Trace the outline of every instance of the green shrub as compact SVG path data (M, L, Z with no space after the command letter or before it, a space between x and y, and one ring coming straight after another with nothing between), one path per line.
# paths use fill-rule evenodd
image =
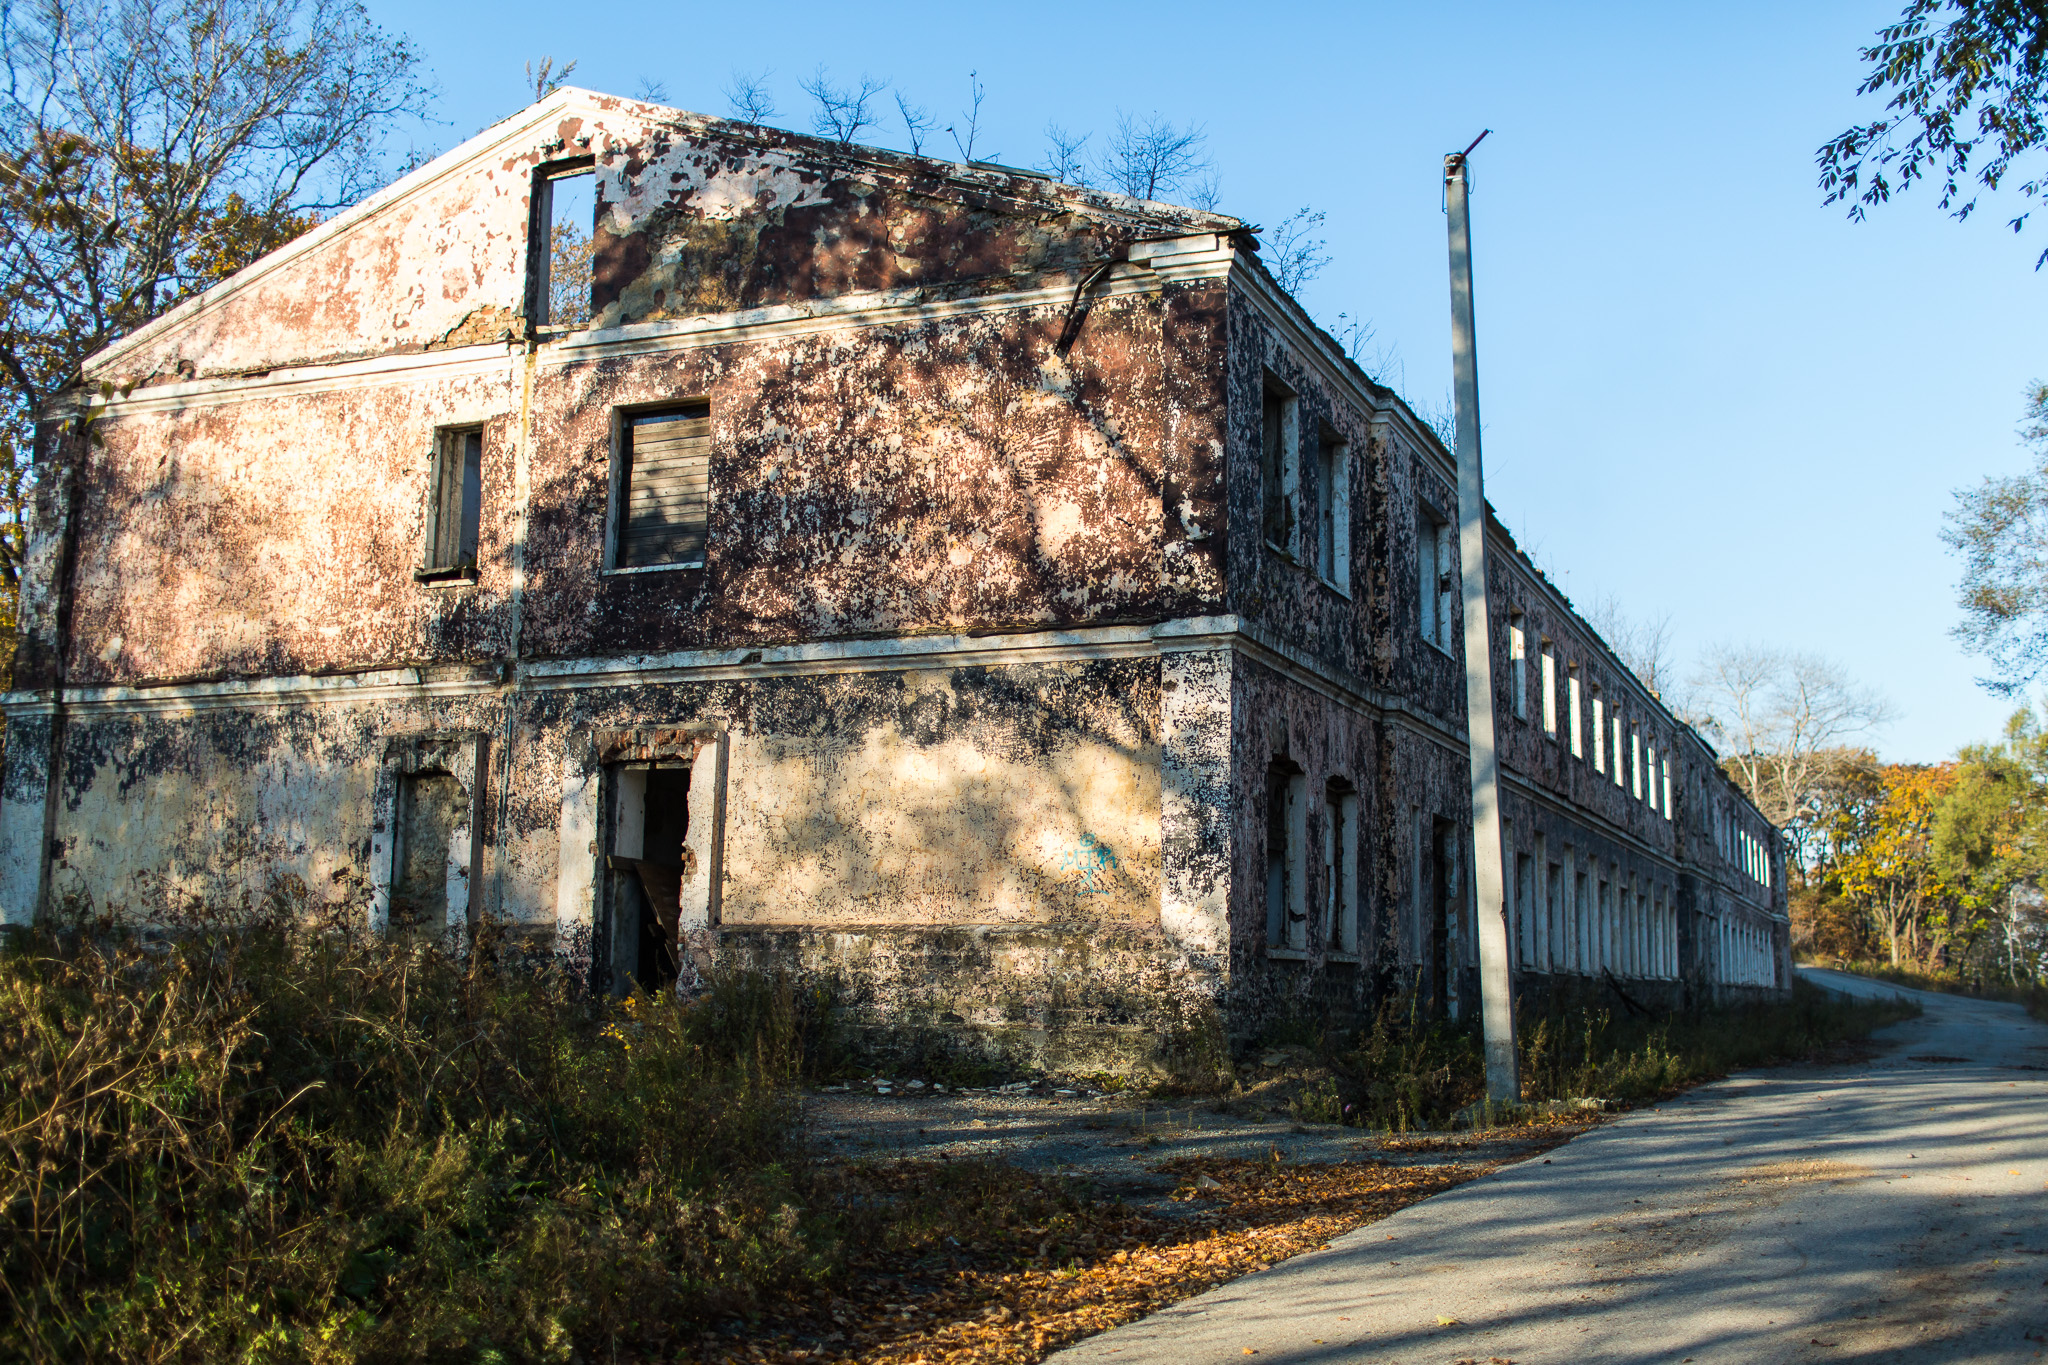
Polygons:
M166 947L29 936L0 960L0 1361L566 1361L623 1339L646 1345L832 1274L843 1254L835 1215L809 1192L790 1083L816 1042L820 1002L758 977L719 981L700 1001L592 999L557 972L499 969L487 942L463 961L437 951L271 927L184 938Z

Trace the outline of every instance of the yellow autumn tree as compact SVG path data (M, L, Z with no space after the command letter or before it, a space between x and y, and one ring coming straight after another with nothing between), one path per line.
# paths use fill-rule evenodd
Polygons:
M1900 965L1902 939L1918 949L1928 914L1955 899L1955 891L1937 874L1931 843L1937 810L1956 783L1955 763L1934 765L1891 764L1881 770L1883 795L1866 809L1857 837L1844 841L1835 868L1844 896L1860 906L1887 941L1892 966Z

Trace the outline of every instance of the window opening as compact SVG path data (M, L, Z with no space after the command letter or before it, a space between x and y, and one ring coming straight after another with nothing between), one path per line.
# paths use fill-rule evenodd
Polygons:
M1508 620L1508 651L1510 667L1510 690L1512 712L1517 718L1526 719L1528 714L1527 699L1528 682L1527 645L1523 614L1518 611L1510 613Z
M1593 689L1592 710L1592 734L1593 764L1596 771L1604 774L1606 770L1605 749L1605 704L1597 686Z
M1327 794L1324 831L1325 877L1325 941L1330 952L1349 954L1358 952L1357 917L1357 879L1358 797L1341 783L1333 783Z
M1615 785L1624 787L1626 780L1624 737L1624 728L1622 718L1617 707L1611 721L1613 754L1613 776Z
M630 414L624 418L621 435L621 514L616 566L623 568L702 565L706 552L711 441L708 403L699 402L668 411Z
M1451 589L1449 524L1424 506L1418 513L1418 549L1420 628L1423 638L1448 653L1450 622L1449 594Z
M533 320L537 325L570 328L588 327L592 317L596 179L593 166L584 164L542 171L536 180L532 251L534 282Z
M692 860L686 848L690 768L681 764L624 765L614 770L612 851L607 863L612 871L611 988L614 994L626 994L635 986L652 994L672 985L678 973L681 885Z
M1568 666L1568 715L1570 752L1574 758L1583 758L1581 681L1576 664Z
M1318 491L1320 510L1317 563L1319 576L1341 591L1349 591L1349 469L1348 446L1332 433L1324 430L1319 443Z
M1545 734L1555 740L1558 730L1556 668L1555 654L1550 643L1546 640L1541 647L1540 667L1541 671L1542 707L1542 718Z
M444 429L437 434L430 476L425 555L421 577L472 577L477 567L481 504L482 428Z
M1306 946L1307 915L1302 902L1302 828L1304 780L1290 765L1276 764L1268 772L1266 831L1268 945L1276 947L1302 948Z
M453 833L465 822L467 803L462 783L446 771L427 771L402 775L398 793L396 874L392 889L387 933L396 941L425 943L439 941L449 930L449 883Z
M1263 535L1268 545L1283 554L1293 556L1297 515L1295 504L1298 481L1296 422L1298 407L1295 395L1268 373L1265 382L1262 406L1262 459Z

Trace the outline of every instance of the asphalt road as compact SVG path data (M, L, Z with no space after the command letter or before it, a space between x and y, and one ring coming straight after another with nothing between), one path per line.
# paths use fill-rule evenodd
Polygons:
M1306 1254L1055 1355L1060 1365L1271 1361L1417 1365L1590 1365L1594 1362L1999 1362L2040 1360L2048 1350L2048 1029L2015 1007L1912 992L1926 1013L1877 1035L1883 1054L1860 1064L1750 1072L1609 1123L1543 1156L1505 1168ZM1872 984L1815 971L1815 982L1861 991Z

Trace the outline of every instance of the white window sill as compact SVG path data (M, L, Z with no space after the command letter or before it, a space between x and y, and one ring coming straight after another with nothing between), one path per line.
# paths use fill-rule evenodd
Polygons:
M1305 948L1266 945L1265 954L1269 960L1292 961L1306 962L1310 956Z
M601 577L614 577L694 569L700 570L705 567L705 560L700 560L667 564L645 565L607 568L601 571Z
M434 590L475 587L478 581L478 570L473 566L460 569L416 569L413 576L417 587Z
M1447 647L1426 635L1419 636L1424 643L1448 659L1454 657Z

